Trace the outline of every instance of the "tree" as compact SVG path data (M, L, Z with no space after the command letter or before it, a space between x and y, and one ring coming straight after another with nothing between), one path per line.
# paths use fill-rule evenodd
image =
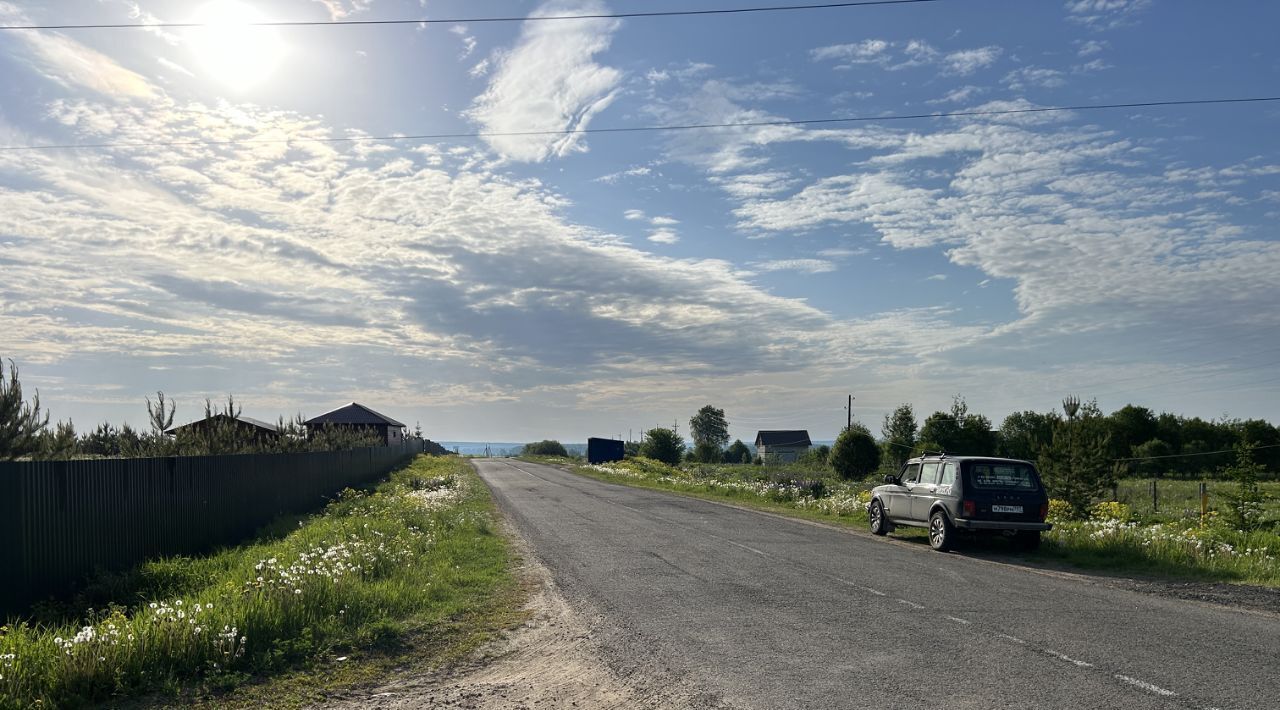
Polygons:
M798 457L796 463L802 466L813 469L824 470L829 467L829 460L831 447L826 445L818 445L810 448Z
M523 449L523 455L540 456L552 456L567 457L568 453L564 446L559 442L555 440L543 440L543 441L526 444Z
M696 446L707 444L715 446L717 450L723 449L729 442L728 424L723 409L718 409L709 404L704 406L690 419L691 436Z
M1070 505L1074 517L1085 517L1094 499L1102 496L1113 485L1115 470L1111 462L1109 447L1110 435L1105 419L1093 408L1086 407L1082 413L1079 399L1075 397L1064 398L1063 408L1067 418L1055 422L1050 442L1039 451L1038 466L1051 496L1065 500Z
M723 452L719 445L708 442L703 442L695 445L694 449L690 452L694 461L704 463L721 463L723 456Z
M12 459L35 453L40 445L40 434L48 424L49 416L46 411L42 416L38 390L29 403L24 401L16 363L9 359L9 372L6 379L3 372L3 361L0 361L0 459Z
M1131 454L1136 460L1130 462L1135 472L1142 474L1155 476L1167 471L1173 453L1172 448L1165 442L1159 439L1152 439L1132 448Z
M916 443L916 437L918 429L912 406L908 402L900 405L892 412L885 415L882 427L882 434L884 438L884 453L887 460L895 469L900 468L902 464L910 455Z
M165 394L161 391L157 391L157 399L154 405L149 397L144 397L153 436L159 437L172 427L176 410L176 403L170 401L166 402ZM206 416L212 415L210 403L206 399Z
M1113 451L1118 458L1137 456L1133 449L1143 444L1157 438L1158 424L1156 416L1150 409L1129 404L1114 412L1109 416L1113 439Z
M748 446L739 439L734 441L725 451L723 457L724 463L738 464L739 463L747 464L751 462L751 452Z
M684 441L674 430L665 428L655 428L647 431L641 447L641 455L674 466L679 464L685 447Z
M832 446L829 458L829 463L836 473L846 480L864 477L875 471L880 465L880 450L874 438L866 427L858 422L843 429Z
M1225 493L1223 497L1227 502L1225 521L1234 528L1243 531L1256 530L1261 527L1265 502L1265 497L1258 484L1259 478L1265 468L1253 460L1254 448L1251 442L1247 441L1236 447L1236 463L1224 469L1223 474L1236 483L1235 490Z
M73 424L70 420L65 422L59 421L51 430L47 428L40 435L40 450L33 457L46 460L70 460L78 453L78 440Z
M1043 414L1031 411L1009 413L1000 426L997 453L1002 457L1026 460L1034 460L1039 450L1050 442L1055 422L1059 419L1056 413Z
M920 430L918 440L936 443L946 453L970 455L994 455L996 451L997 439L989 419L983 415L969 414L966 402L962 396L956 394L950 412L936 412L929 416Z

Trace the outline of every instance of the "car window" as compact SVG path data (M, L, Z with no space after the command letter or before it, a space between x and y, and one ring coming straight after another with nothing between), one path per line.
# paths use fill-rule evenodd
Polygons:
M925 484L937 484L938 472L940 464L937 462L927 462L923 464L920 483Z
M912 483L917 480L920 472L920 464L909 464L901 478L903 483Z
M986 489L1005 489L1033 491L1038 489L1038 484L1033 467L1027 464L974 462L969 464L970 475L968 480L972 483L975 488Z
M939 480L940 485L953 485L955 480L956 466L954 463L947 462L949 463L944 464L940 481Z

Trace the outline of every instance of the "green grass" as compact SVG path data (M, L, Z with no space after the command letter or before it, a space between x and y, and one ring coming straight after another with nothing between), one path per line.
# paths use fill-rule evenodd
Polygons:
M516 592L506 543L494 530L494 512L488 493L467 462L451 457L422 457L396 472L373 492L348 491L318 514L299 520L296 515L279 521L252 542L202 557L157 559L126 574L103 578L80 599L110 600L95 609L43 609L30 620L0 629L0 708L69 707L146 695L148 703L297 705L334 679L316 679L317 670L346 683L368 682L411 650L416 664L428 666L462 656L512 620Z
M1115 489L1115 500L1129 505L1133 512L1147 519L1172 521L1200 514L1199 480L1135 478L1121 480ZM1264 518L1271 520L1280 520L1280 481L1264 481L1259 484L1260 489L1270 499L1264 510ZM1218 508L1224 504L1222 494L1233 489L1234 483L1227 481L1206 481L1210 508ZM1153 481L1157 488L1156 508L1154 508L1151 488Z
M1055 528L1045 535L1045 544L1036 553L1017 553L1019 559L1049 561L1079 568L1170 578L1241 582L1280 587L1280 526L1272 525L1262 530L1245 532L1226 527L1215 512L1201 525L1197 496L1194 515L1172 514L1162 517L1143 516L1127 506L1099 505L1092 520L1080 521L1054 519ZM867 524L865 505L877 480L847 482L825 479L826 495L815 499L794 482L815 474L804 469L763 472L762 468L748 465L688 465L677 468L645 459L632 459L601 466L585 466L580 460L538 458L539 462L570 466L575 472L601 480L730 502L765 511L859 528ZM894 536L924 540L923 530L900 527ZM1162 495L1166 484L1177 483L1195 493L1197 482L1161 481ZM1142 489L1142 482L1123 482L1120 490ZM1220 493L1230 484L1220 483L1210 491Z

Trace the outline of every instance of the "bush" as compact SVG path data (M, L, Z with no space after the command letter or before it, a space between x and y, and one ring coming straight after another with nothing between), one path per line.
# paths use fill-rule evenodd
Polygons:
M523 449L523 455L540 456L552 456L567 457L568 453L564 446L559 442L555 440L544 440L538 442L526 444Z
M674 430L663 428L656 428L647 431L641 449L641 455L674 466L680 463L685 447L684 442Z
M749 464L752 460L750 449L740 440L735 440L724 453L723 458L723 463L736 464Z
M830 453L829 462L838 475L847 480L864 477L876 470L880 463L880 448L865 426L855 424L844 429L835 441Z

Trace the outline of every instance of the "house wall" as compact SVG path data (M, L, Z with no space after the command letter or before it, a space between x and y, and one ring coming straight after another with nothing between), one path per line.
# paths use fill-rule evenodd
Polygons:
M799 457L811 447L804 446L776 446L772 447L763 445L757 448L759 455L763 458L769 458L773 460L785 463L789 463L797 461Z

